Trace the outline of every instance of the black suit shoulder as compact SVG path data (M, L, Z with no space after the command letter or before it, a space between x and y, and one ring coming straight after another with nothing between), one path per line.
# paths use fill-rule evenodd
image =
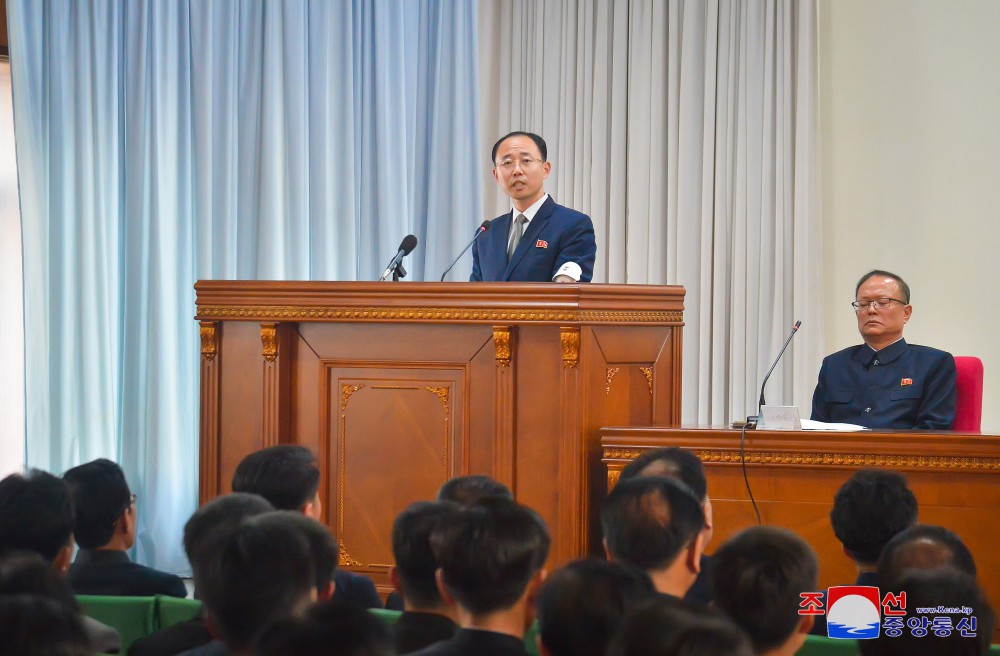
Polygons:
M187 597L187 591L182 579L178 576L129 561L73 563L67 574L67 579L75 594L89 595L130 596L153 596L159 594L182 598Z

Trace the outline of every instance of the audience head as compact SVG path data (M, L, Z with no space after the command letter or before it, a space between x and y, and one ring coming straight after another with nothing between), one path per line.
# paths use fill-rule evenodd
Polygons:
M311 606L301 618L286 618L279 620L265 630L259 639L254 650L255 656L314 656L321 654L332 656L394 656L395 652L388 630L381 621L368 612L348 603L327 601Z
M189 518L184 527L183 538L184 550L193 569L196 582L199 577L198 573L202 565L214 555L210 550L205 551L204 546L211 544L210 540L215 534L234 530L248 518L275 510L272 505L259 495L244 493L233 493L228 495L217 497L201 507Z
M548 577L541 589L536 604L536 614L539 621L541 649L544 656L603 656L618 625L627 612L655 595L655 590L649 576L641 570L623 564L594 559L573 561Z
M634 478L619 482L609 495L601 516L607 552L612 559L630 564L650 572L659 591L681 597L693 583L700 569L700 558L703 547L705 519L702 507L694 493L682 483L669 478L656 476ZM658 579L657 573L667 574L673 580L667 590Z
M321 517L322 506L319 494L320 472L314 455L308 448L298 445L277 445L260 450L245 457L237 467L232 480L232 491L250 493L262 496L278 510L300 511L316 519Z
M444 483L438 492L437 501L449 501L464 505L471 505L483 499L490 498L499 498L513 501L514 497L509 488L502 483L484 475L467 475L453 478Z
M878 562L878 579L881 584L887 585L896 580L905 572L912 569L926 570L944 566L951 566L975 578L978 572L973 556L959 536L944 527L933 525L916 525L898 534L886 545Z
M878 561L881 551L893 536L916 524L918 511L917 500L908 487L906 479L898 472L876 469L860 469L836 491L830 517L834 533L850 558L863 565L873 565Z
M996 614L973 577L952 567L947 566L929 570L911 570L904 572L891 588L884 589L895 592L906 591L906 608L910 615L919 607L935 607L968 608L972 611L968 614L935 613L934 617L949 616L953 630L946 636L940 636L929 626L924 637L914 636L910 626L903 628L901 635L894 637L885 634L884 628L879 638L858 641L860 652L863 656L985 656L990 652L990 645L996 626ZM963 637L959 628L959 622L971 620L972 616L976 618L975 636Z
M95 549L106 546L118 535L117 546L127 550L134 544L136 520L132 494L120 465L103 458L69 469L62 477L71 490L75 511L74 538L81 549Z
M698 608L691 606L679 599L666 596L659 596L636 609L625 617L621 623L606 652L608 656L703 656L709 654L713 656L752 656L753 652L748 638L725 617L708 608Z
M462 508L449 521L440 523L431 535L431 547L439 567L439 587L446 601L453 600L458 606L474 615L485 615L510 610L529 594L533 593L544 576L542 569L548 555L550 540L546 525L536 512L515 502L502 499L484 499L478 504Z
M318 600L328 600L334 592L333 576L339 560L339 551L338 544L328 528L316 520L299 513L288 511L276 511L260 515L259 522L264 525L272 523L286 524L295 527L307 538L314 567L314 576L313 580Z
M439 609L445 605L437 587L436 572L438 565L431 548L431 536L439 525L450 520L462 508L458 504L447 501L426 502L422 501L411 505L398 515L394 522L392 532L392 543L395 565L390 571L390 576L397 591L403 598L408 609Z
M12 474L0 481L0 555L10 551L30 551L38 554L60 571L66 572L72 556L73 542L74 511L70 492L65 482L59 478L43 471L33 469L25 475Z
M793 653L800 647L813 624L813 617L798 615L801 593L815 590L817 585L818 565L816 554L804 540L787 530L772 527L758 526L743 530L729 539L715 552L712 562L712 583L714 604L748 635L757 655L786 646L785 653Z

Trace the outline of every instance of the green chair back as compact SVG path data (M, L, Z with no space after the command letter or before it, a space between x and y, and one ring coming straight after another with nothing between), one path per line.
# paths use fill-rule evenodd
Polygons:
M835 639L822 636L809 635L806 639L805 643L796 654L796 656L855 656L858 652L857 640Z
M77 595L77 599L85 614L117 630L121 639L121 654L125 654L134 641L153 632L156 626L156 597L126 597L87 595Z
M537 636L539 632L539 625L537 620L535 620L527 631L524 639L526 651L532 656L540 656L537 644Z
M194 619L200 615L202 606L199 600L180 598L162 595L157 595L157 630Z
M384 623L385 625L390 627L395 624L401 614L401 611L386 609L371 608L367 611L372 614Z

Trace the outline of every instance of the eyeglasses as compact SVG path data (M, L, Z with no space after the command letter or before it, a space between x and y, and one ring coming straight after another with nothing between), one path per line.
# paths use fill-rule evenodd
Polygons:
M543 162L544 160L526 157L515 160L513 159L506 159L496 164L496 168L502 169L506 172L512 171L517 164L524 170L531 168L534 164Z
M872 306L876 311L886 309L894 302L902 305L906 305L906 302L898 299L890 298L880 298L867 301L856 301L852 303L852 307L857 311L866 311Z

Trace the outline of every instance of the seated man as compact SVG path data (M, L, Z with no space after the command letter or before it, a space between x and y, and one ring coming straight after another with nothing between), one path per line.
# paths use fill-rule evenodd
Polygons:
M803 646L813 622L812 616L798 614L802 592L814 590L817 584L818 566L816 555L805 541L787 530L763 526L756 526L744 530L727 540L716 552L713 559L713 603L747 634L757 656L792 656Z
M646 571L658 592L683 599L699 574L704 538L705 516L700 502L694 492L681 483L671 478L656 477L638 477L619 482L609 495L601 516L605 550L609 559L622 562Z
M932 569L944 566L950 566L975 578L977 574L977 566L971 553L958 535L946 528L934 525L918 524L898 534L887 543L883 550L877 566L877 575L880 582L892 581L899 578L905 571L913 569Z
M432 534L431 545L438 564L437 580L442 599L455 606L461 627L452 639L437 643L414 653L420 656L504 655L525 656L524 635L533 620L532 602L545 576L543 567L549 553L550 539L545 524L532 509L501 499L484 499L480 504L461 509L449 522L442 522Z
M471 505L484 498L502 498L513 501L514 497L509 488L502 483L488 476L482 475L466 475L452 478L445 482L439 490L436 497L438 501L451 501L463 505Z
M606 652L607 656L751 656L753 652L747 636L727 618L713 609L690 604L674 597L661 595L637 607L623 619Z
M254 652L256 656L396 656L388 631L383 622L371 614L351 604L328 601L312 605L301 618L286 618L271 625L258 640Z
M848 348L826 357L823 361L813 398L812 419L826 422L851 423L871 428L947 430L953 425L956 403L956 369L953 356L949 353L928 347L908 344L903 338L903 329L912 313L909 287L898 275L875 269L864 275L857 284L854 305L859 328L864 344Z
M131 493L123 472L117 464L107 459L100 459L69 469L63 476L73 495L76 517L74 533L79 550L68 572L68 580L76 594L131 596L151 596L160 594L183 598L187 593L183 580L178 576L150 568L131 561L126 551L135 544L137 518L135 498Z

